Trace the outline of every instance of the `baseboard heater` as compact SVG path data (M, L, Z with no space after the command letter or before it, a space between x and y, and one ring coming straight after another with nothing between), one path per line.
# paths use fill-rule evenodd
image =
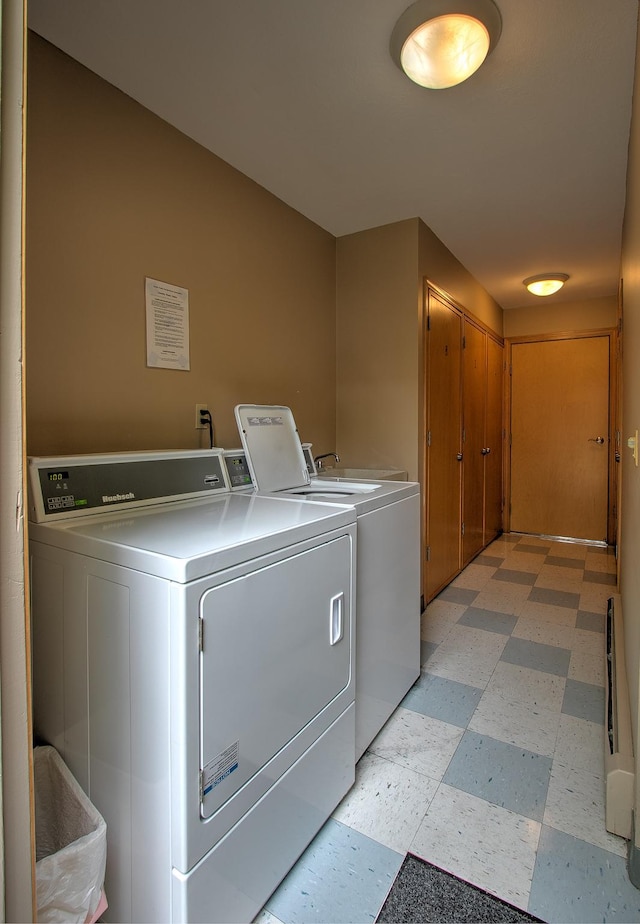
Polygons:
M605 816L606 829L610 832L628 839L631 834L631 826L635 770L634 763L628 688L625 663L624 629L620 594L609 598L606 623L605 674L605 752L604 756L606 791Z

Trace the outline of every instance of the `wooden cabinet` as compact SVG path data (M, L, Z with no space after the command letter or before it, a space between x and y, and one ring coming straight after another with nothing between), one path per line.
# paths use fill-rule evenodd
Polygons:
M502 527L502 396L503 346L476 324L465 317L463 339L463 423L462 548L462 568L499 533Z
M426 438L424 484L424 533L425 555L423 590L425 602L429 601L459 573L502 529L503 391L503 342L437 291L427 286L427 322L425 334L425 420Z

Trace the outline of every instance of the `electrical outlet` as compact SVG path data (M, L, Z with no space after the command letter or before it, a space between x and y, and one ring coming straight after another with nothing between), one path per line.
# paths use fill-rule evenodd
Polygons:
M207 423L201 420L201 412L208 410L208 404L196 404L195 409L195 429L206 429L208 425Z

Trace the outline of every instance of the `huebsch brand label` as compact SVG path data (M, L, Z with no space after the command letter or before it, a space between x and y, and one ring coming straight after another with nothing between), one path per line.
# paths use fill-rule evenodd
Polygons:
M106 495L102 495L102 502L106 504L120 502L135 499L135 492L129 492L124 494Z

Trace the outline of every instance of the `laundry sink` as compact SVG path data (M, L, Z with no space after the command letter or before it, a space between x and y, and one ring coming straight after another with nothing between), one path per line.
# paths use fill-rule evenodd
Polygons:
M379 481L380 480L386 480L407 481L407 472L399 470L355 468L343 467L345 468L335 467L333 468L323 468L318 473L318 477L339 480L343 478L360 480L367 479Z

